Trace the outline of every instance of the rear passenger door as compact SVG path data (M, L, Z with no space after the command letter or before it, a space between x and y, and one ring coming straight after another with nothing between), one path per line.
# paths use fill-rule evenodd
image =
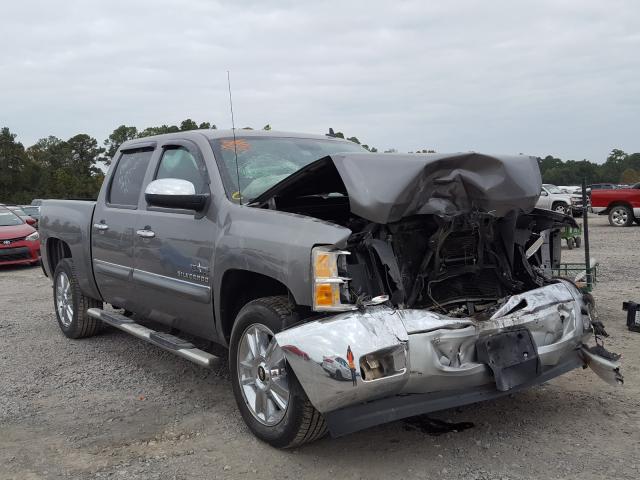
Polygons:
M132 276L134 264L134 237L137 220L139 199L144 181L154 150L153 144L145 143L128 150L121 150L120 155L116 162L107 187L102 189L95 208L92 227L92 255L95 279L100 292L104 300L112 305L135 311L135 296L132 291Z
M141 313L146 317L173 327L205 337L212 338L214 325L210 278L214 244L216 236L216 225L206 208L201 214L191 210L173 209L148 205L143 197L141 201L135 240L135 267L133 276L136 287L136 294L144 309ZM158 179L175 178L189 181L194 185L196 193L209 193L209 177L202 154L197 145L189 140L172 140L159 145L158 160L147 182Z

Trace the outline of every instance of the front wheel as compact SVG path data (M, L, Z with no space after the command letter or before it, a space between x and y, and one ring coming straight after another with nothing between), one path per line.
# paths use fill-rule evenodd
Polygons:
M229 365L234 395L239 409L246 424L258 438L278 448L292 448L322 437L326 432L326 425L323 417L311 404L285 359L283 351L276 342L275 335L289 319L291 315L291 308L286 297L277 296L258 299L250 302L242 308L237 317L232 331L229 355Z
M556 212L563 214L568 214L570 209L568 205L562 202L558 202L554 204L553 209Z
M634 221L634 217L633 210L629 207L625 205L619 205L611 208L608 217L610 225L617 227L626 227L631 226Z

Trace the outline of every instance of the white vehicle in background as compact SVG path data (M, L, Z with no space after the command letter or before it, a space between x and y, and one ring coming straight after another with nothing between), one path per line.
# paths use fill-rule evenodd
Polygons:
M543 184L541 190L541 194L535 207L539 208L551 210L564 214L569 215L575 210L582 210L582 203L581 199L573 194L566 193L557 186L549 184Z
M323 356L322 367L330 376L336 379L341 380L351 380L351 371L346 360L339 356L331 355L333 356Z

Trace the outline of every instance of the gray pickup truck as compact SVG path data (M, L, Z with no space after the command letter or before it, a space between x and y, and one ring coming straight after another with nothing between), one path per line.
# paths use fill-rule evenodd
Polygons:
M552 277L549 273L560 257L559 229L574 220L558 213L534 208L542 187L537 161L527 156L493 156L474 153L413 155L369 153L354 143L333 137L269 132L201 130L127 141L118 150L96 202L49 200L42 204L41 232L43 269L53 281L54 306L59 326L66 336L74 339L95 335L107 324L206 367L220 359L220 345L227 348L233 391L244 420L257 437L277 447L293 447L330 433L337 436L393 420L493 398L544 382L575 368L588 365L611 384L622 383L617 356L587 342L605 332L594 316L594 301L570 281Z

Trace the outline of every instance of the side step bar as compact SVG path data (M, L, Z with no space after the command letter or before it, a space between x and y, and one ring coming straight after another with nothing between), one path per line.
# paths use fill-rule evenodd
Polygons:
M193 362L201 366L210 367L218 363L219 358L209 353L197 348L191 343L185 340L170 334L156 331L148 328L137 323L124 315L95 308L91 308L87 312L90 317L100 320L105 323L119 329L177 355Z

